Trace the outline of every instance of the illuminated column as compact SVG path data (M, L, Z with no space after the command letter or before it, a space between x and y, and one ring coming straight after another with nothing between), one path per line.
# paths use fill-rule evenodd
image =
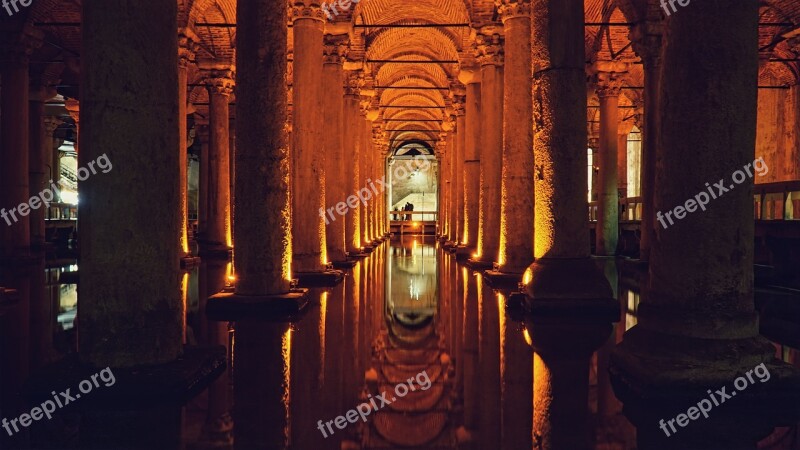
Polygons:
M599 189L597 203L596 247L595 252L597 256L612 256L616 255L619 231L619 198L617 164L618 160L619 97L627 70L627 64L607 61L597 61L592 68L596 90L600 103L600 149L596 164L599 168L598 177L598 183Z
M480 157L480 200L478 242L477 256L471 260L477 267L490 268L498 257L500 234L500 211L498 207L501 203L502 159L503 145L503 48L502 28L495 26L486 26L478 37L478 58L481 68L481 74Z
M440 134L440 141L436 143L436 151L440 169L439 186L439 208L440 238L446 240L449 232L449 219L450 203L449 194L451 187L451 161L450 140L448 134L444 132Z
M344 85L343 58L347 48L345 40L338 36L325 35L323 75L322 84L326 87L323 94L324 123L327 129L323 136L324 142L323 150L326 155L326 164L325 209L334 209L331 213L323 209L318 213L323 216L326 224L326 239L329 262L344 262L347 258L347 249L345 235L345 224L346 218L335 211L336 205L346 201L348 194L347 190L346 167L350 162L344 160L350 156L344 147Z
M78 313L80 358L93 366L119 368L170 363L182 354L185 309L180 293L179 248L176 244L180 225L180 201L178 147L178 81L177 4L170 0L156 0L134 5L122 0L84 3L82 8L81 85L81 126L79 166L84 167L104 155L114 166L107 175L100 172L81 182L80 221L81 306ZM120 277L120 273L136 273L137 277Z
M800 393L800 370L775 359L775 347L759 333L758 315L754 306L753 267L754 253L753 180L746 173L753 165L757 117L757 105L759 1L751 0L736 2L709 0L678 11L665 23L662 71L659 90L665 100L659 104L661 157L657 161L653 206L657 216L649 263L649 275L638 310L638 325L628 330L612 355L611 370L615 392L623 402L625 415L637 426L637 448L644 450L668 448L752 449L779 423L794 423L798 418L797 404ZM686 409L705 397L710 407L712 389L718 390L715 400L726 404L712 410L711 418L685 424ZM755 370L754 382L743 376ZM726 55L722 58L708 58L710 54ZM727 400L720 394L727 385ZM711 184L721 179L720 187ZM719 7L727 13L720 17Z
M465 148L464 171L465 239L458 252L459 257L471 256L471 252L477 248L479 217L480 177L480 126L481 94L480 71L476 69L462 69L458 77L466 86L465 115Z
M348 157L344 164L344 170L343 174L347 198L356 192L360 177L360 165L361 143L359 139L359 100L358 77L355 72L349 72L345 81L344 112L344 126L342 130L345 153ZM348 205L348 213L344 216L347 253L354 255L361 253L361 228L360 219L361 213L360 208Z
M368 109L363 108L365 101L362 89L362 104L363 114L359 116L359 126L360 128L359 139L361 143L361 151L359 155L360 164L359 179L354 193L357 193L367 185L367 180L370 176L369 160L371 155L372 131L372 126L367 117L369 113ZM359 208L361 211L361 236L362 246L369 251L373 249L372 242L372 238L370 232L370 203L359 200Z
M526 320L534 351L534 432L542 450L589 449L588 379L591 354L605 342L611 331L611 323L619 318L618 304L603 273L590 258L586 219L586 154L587 142L586 109L587 104L584 37L584 5L582 0L533 0L531 4L534 132L535 227L534 262L523 275L528 311Z
M204 240L207 232L209 172L209 134L208 119L195 115L195 139L200 142L198 201L197 212L198 210L198 223L197 240L200 241Z
M217 254L228 256L231 246L230 175L229 147L230 143L229 130L229 103L234 84L232 69L219 67L209 70L205 70L206 82L209 95L209 146L208 153L207 218L206 233L201 243L203 253Z
M305 6L299 4L292 7L290 12L293 23L294 50L293 81L292 175L291 179L293 264L295 272L325 272L326 256L325 221L319 214L319 209L325 207L325 152L319 151L323 144L323 132L338 132L338 130L324 130L322 101L323 87L321 82L323 74L323 36L324 14L317 5Z
M29 180L30 186L29 197L37 197L47 188L52 193L48 176L49 168L45 166L52 153L52 135L59 122L51 118L44 118L44 110L45 102L56 95L55 89L45 87L41 87L30 92L29 115L30 132L29 137ZM45 219L47 207L43 202L39 202L38 208L31 208L30 215L30 239L32 248L42 248L45 243ZM6 226L1 222L0 226Z
M448 148L449 155L448 155L450 170L450 181L448 197L448 208L449 212L447 242L451 246L458 242L457 229L457 223L459 219L458 194L461 182L461 178L458 171L458 150L459 134L462 132L458 128L454 117L450 119L451 133Z
M457 95L454 104L456 118L457 136L456 174L455 176L459 179L459 183L456 195L456 206L458 209L458 216L456 226L456 234L454 240L454 245L458 245L466 241L467 238L465 234L466 216L465 193L468 180L465 173L466 139L467 131L465 110L466 94L466 89L462 87L457 91L461 95Z
M180 168L179 176L181 193L181 203L179 212L181 219L181 229L179 233L180 244L180 257L185 258L190 255L188 232L188 165L187 142L187 112L188 66L195 59L194 44L197 40L191 31L185 28L179 31L178 64L178 112L177 116L179 131L178 153Z
M515 89L520 85L526 85L531 78L530 5L528 1L505 0L499 9L504 28L505 41L504 48L504 83L502 169L501 210L499 232L500 236L498 267L499 272L521 275L533 260L534 192L533 172L534 166L532 126L531 89Z
M2 33L3 43L0 49L0 58L4 61L0 69L0 79L2 79L2 95L0 95L0 205L2 217L0 224L0 257L6 258L28 255L30 248L30 218L27 204L30 197L29 176L29 54L40 44L39 36L34 34L33 30L26 30L22 33ZM20 211L19 205L23 205L24 211Z
M621 128L618 132L617 137L618 146L617 147L618 151L617 156L617 165L618 185L619 197L623 199L627 197L627 147L628 133L630 130L630 126L626 126L624 132Z
M370 183L366 186L370 191L371 198L370 202L372 210L372 219L371 223L373 240L377 243L382 242L382 234L380 228L380 218L381 204L379 186L376 180L380 179L379 170L379 163L382 152L381 147L383 139L383 134L380 121L374 121L372 131L372 142L370 162Z
M634 49L642 60L644 71L644 126L642 130L641 164L640 177L640 189L642 200L642 211L640 247L640 260L644 262L648 261L652 245L655 223L654 195L656 164L659 152L660 118L660 78L661 66L662 26L660 22L644 22L633 28L631 34L631 39Z

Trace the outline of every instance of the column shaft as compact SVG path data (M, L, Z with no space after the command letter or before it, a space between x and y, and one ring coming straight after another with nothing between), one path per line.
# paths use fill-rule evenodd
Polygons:
M236 274L236 295L270 295L287 293L291 277L290 216L289 193L289 157L286 131L287 111L286 77L287 71L287 16L285 3L274 0L254 0L240 3L237 10L237 122L240 128L236 134L236 181L235 210L239 211L234 227L234 240L240 244L234 254Z
M177 5L173 0L159 0L133 4L124 0L109 0L101 2L85 2L82 7L81 136L79 166L84 167L103 155L113 164L113 173L96 173L81 183L81 295L79 348L82 360L99 367L126 367L175 361L182 349L184 308L180 297L179 252L176 243L180 225L180 198L178 153L173 150L178 147L178 49L176 29ZM119 273L136 273L136 277L120 277ZM147 64L141 64L143 54L147 56Z
M617 168L618 148L618 135L617 131L619 120L618 113L619 91L600 90L600 149L598 162L599 170L599 187L596 235L596 248L595 253L600 256L612 256L616 254L618 238L618 213L619 205Z
M181 228L179 234L179 249L182 257L190 255L188 232L188 179L187 118L188 66L190 62L194 57L192 40L184 33L179 34L178 75L178 118L179 134L178 155L180 167L179 172L179 178L181 194L180 205Z
M480 187L480 161L481 93L481 83L477 82L467 83L466 104L466 117L465 152L464 173L465 187L464 191L466 239L464 245L471 248L477 248L479 223Z
M44 118L45 89L31 94L29 106L29 125L30 129L29 140L29 181L30 185L29 198L37 196L48 184L46 174L45 160L48 154L44 150L50 148L51 144L45 145L47 139ZM47 207L41 203L39 207L30 211L30 241L33 248L41 248L45 242L45 224L44 220Z
M330 38L326 41L322 83L326 88L323 94L324 123L328 129L324 136L324 144L323 151L326 155L326 209L335 208L339 202L345 202L348 196L347 189L345 154L344 143L344 98L343 83L345 82L340 52L344 52L344 48ZM335 212L331 213L320 211L326 222L326 241L329 261L346 261L346 243L345 224L346 218Z
M350 83L351 79L349 76L346 88L344 117L345 121L342 133L344 137L344 147L349 156L344 163L343 179L347 198L356 191L360 174L360 160L361 146L358 138L359 134L358 121L359 121L358 98L355 92L355 86ZM359 253L361 245L360 222L360 208L350 208L344 218L345 224L346 248L349 253Z
M227 250L231 245L230 174L229 98L232 91L232 79L229 74L211 73L209 81L209 132L208 197L207 229L203 244L210 250Z
M458 209L458 216L456 226L456 235L454 242L458 244L467 241L465 225L466 225L466 213L465 197L466 187L469 182L465 173L466 141L467 130L466 127L466 118L462 102L457 115L457 144L456 167L456 177L459 178L459 184L456 196L456 206Z
M292 243L294 258L294 270L298 272L319 272L325 270L326 254L325 223L318 211L325 206L325 152L319 151L323 144L322 76L323 68L323 16L318 7L292 7L294 48L293 85L293 99L292 193Z
M492 36L484 36L485 42L479 47L483 55L480 59L481 67L481 118L480 177L480 205L478 247L478 260L487 264L496 261L498 257L500 236L500 212L497 206L501 204L503 137L503 81L502 52L500 38L496 34Z
M448 241L454 242L458 242L457 229L457 223L459 218L458 201L458 194L461 181L458 171L458 147L457 149L460 130L454 129L450 137L448 151L449 155L450 175L450 189L448 203L449 214L448 229Z
M532 109L531 89L515 89L520 85L525 85L531 78L530 8L528 3L519 2L505 5L500 10L503 18L505 37L504 91L502 176L499 269L504 272L521 274L533 260L534 183L532 174L534 169Z

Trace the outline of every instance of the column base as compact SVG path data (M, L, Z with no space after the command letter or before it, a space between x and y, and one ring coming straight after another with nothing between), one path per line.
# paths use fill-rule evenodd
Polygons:
M670 448L714 450L731 449L755 449L757 442L765 437L777 426L793 426L800 418L800 370L774 358L774 347L761 336L738 339L702 339L656 333L638 324L627 332L622 342L612 351L610 365L611 381L616 395L624 404L623 414L637 427L638 448L644 450ZM675 420L679 414L687 415L690 407L698 408L703 399L709 411L693 420L686 420L683 428ZM708 390L716 393L713 398L724 403L713 404ZM724 387L727 397L724 401L717 391ZM752 383L745 376L749 370ZM744 387L740 391L735 383Z
M494 269L485 271L483 275L490 287L497 289L514 289L518 287L521 282L523 277L523 273L508 273Z
M298 286L303 288L310 287L332 287L338 285L344 278L344 272L337 270L324 270L326 271L314 272L297 272L292 275L298 280Z
M370 255L360 250L357 251L355 251L347 252L347 256L350 258L354 258L361 259L365 258Z
M201 262L201 258L197 256L188 255L180 258L180 265L181 269L186 270L190 270L195 268L199 266Z
M332 264L334 268L339 269L350 269L354 267L359 262L356 260L342 260L340 261L333 261Z
M249 296L223 291L209 298L206 308L206 315L210 320L221 321L235 321L243 319L259 319L274 322L296 321L302 314L308 304L307 289L292 289L284 294L257 296Z
M213 258L215 259L230 258L232 255L233 248L224 245L212 244L200 244L199 249L198 256L202 258Z
M474 270L483 270L492 269L494 266L494 261L488 260L483 260L479 258L474 258L474 257L467 260L465 264L470 268Z
M455 253L457 261L465 261L472 257L473 252L476 250L472 247L461 245L456 248Z
M361 252L363 253L370 254L374 251L374 247L370 244L366 244L362 247Z

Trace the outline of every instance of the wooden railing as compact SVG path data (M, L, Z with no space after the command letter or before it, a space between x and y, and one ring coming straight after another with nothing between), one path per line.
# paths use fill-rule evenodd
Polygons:
M78 206L76 205L64 203L50 203L48 209L47 207L45 220L58 220L62 221L71 220L78 220Z
M629 198L622 198L619 202L619 222L640 222L642 215L642 197L631 197ZM597 206L598 202L594 201L588 203L589 221L593 222L597 221Z
M768 221L777 220L800 220L800 181L790 181L788 182L781 182L760 184L756 184L754 188L754 211L755 219Z

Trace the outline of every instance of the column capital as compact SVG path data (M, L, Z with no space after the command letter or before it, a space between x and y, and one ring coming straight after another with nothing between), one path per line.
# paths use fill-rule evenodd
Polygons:
M629 36L634 52L647 64L651 64L660 65L660 56L662 44L663 28L663 23L659 22L648 21L637 24L630 29Z
M199 40L193 32L187 28L178 29L178 63L180 68L186 68L189 64L195 60L197 43Z
M324 35L323 56L323 64L332 64L343 65L345 61L348 50L349 36L345 35L331 35L328 34Z
M293 5L289 6L289 20L293 23L298 20L307 19L319 21L319 22L324 24L325 20L325 15L319 5Z
M60 118L53 116L44 116L43 121L45 128L46 133L51 136L54 132L63 122Z
M44 33L40 30L36 29L31 26L26 25L20 29L13 30L7 29L0 30L0 53L3 59L13 62L27 62L32 52L43 44Z
M523 18L530 18L531 7L530 0L500 0L496 2L497 6L497 10L501 20L504 24L508 19Z
M344 83L345 95L350 96L356 97L360 96L359 77L357 72L353 71L348 71L345 77Z
M204 83L205 83L210 94L215 94L229 96L232 94L235 86L235 73L233 69L229 68L230 69L202 69Z
M614 61L597 61L588 69L592 76L592 82L595 86L597 94L600 98L607 97L619 96L621 89L627 80L628 72L628 64Z
M464 116L466 112L465 108L466 96L464 95L454 95L453 104L453 114L457 117Z
M502 29L495 25L490 25L482 28L481 33L476 37L477 47L475 55L481 67L490 65L497 66L502 66L504 62Z

